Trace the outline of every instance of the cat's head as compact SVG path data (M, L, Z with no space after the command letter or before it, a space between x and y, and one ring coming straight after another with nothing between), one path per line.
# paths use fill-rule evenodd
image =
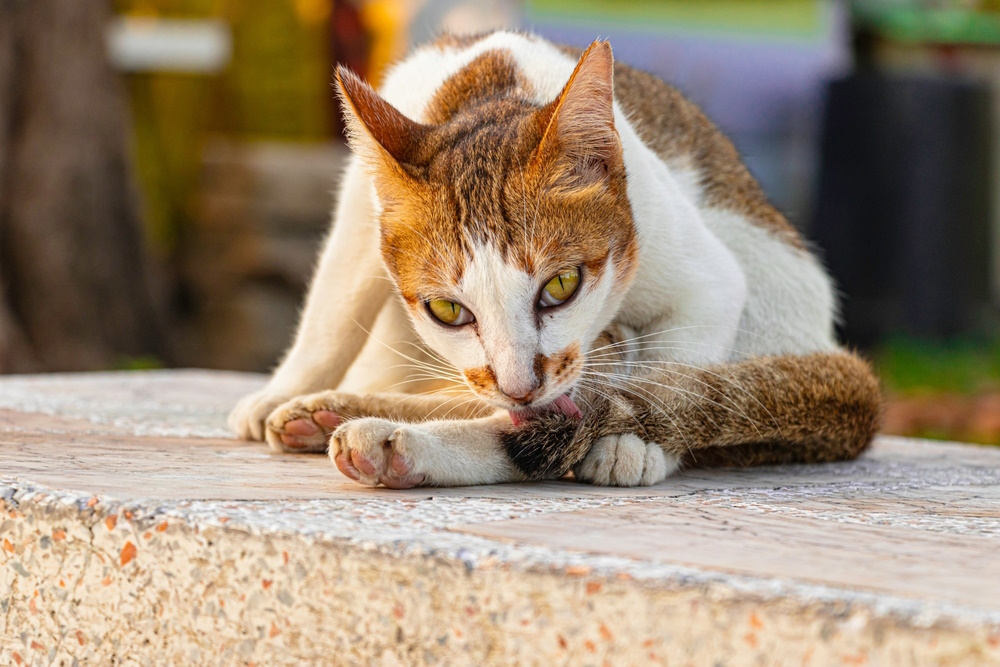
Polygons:
M460 371L469 385L483 400L518 413L561 403L585 374L585 354L614 317L635 272L638 254L620 139L614 123L611 49L607 42L596 42L585 52L559 96L544 107L536 105L510 54L488 50L445 83L428 106L426 123L417 123L400 113L357 77L342 68L337 73L353 150L361 156L373 177L378 195L382 255L421 338Z

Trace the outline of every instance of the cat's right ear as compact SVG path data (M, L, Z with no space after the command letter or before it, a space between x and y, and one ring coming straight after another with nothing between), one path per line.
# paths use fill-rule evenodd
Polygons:
M347 127L348 142L352 150L361 157L374 177L381 197L390 197L402 194L401 189L410 189L416 184L415 167L418 163L420 150L430 128L408 118L382 98L372 87L347 68L338 65L335 75Z

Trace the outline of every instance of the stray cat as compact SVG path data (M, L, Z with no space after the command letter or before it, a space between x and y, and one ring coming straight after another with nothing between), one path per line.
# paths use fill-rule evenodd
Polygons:
M414 52L390 71L379 94L345 68L336 70L353 154L343 180L333 228L321 256L294 343L264 389L243 399L229 417L235 432L289 452L326 452L344 474L363 484L405 488L421 485L467 485L557 478L572 470L576 479L602 485L650 485L685 466L831 461L852 458L868 446L880 417L880 389L866 362L837 346L832 330L837 306L830 280L795 230L767 200L730 143L691 102L653 76L614 63L609 43L597 40L582 54L528 34L502 31L474 37L445 37Z

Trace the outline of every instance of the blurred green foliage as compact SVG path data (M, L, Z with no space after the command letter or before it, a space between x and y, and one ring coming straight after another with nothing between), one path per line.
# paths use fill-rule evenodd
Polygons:
M854 22L893 40L902 42L946 44L1000 44L1000 1L996 0L874 0L851 0L850 5Z
M157 370L167 368L162 360L154 356L144 355L145 356L123 357L118 360L115 365L114 370L125 371L150 370Z
M949 393L966 395L1000 389L1000 338L991 340L960 340L948 342L936 342L904 337L896 337L889 340L878 348L873 355L874 362L886 389L894 394L913 395Z
M822 28L820 0L675 0L618 0L612 3L605 0L528 0L525 5L532 15L557 18L561 21L600 20L648 27L658 30L668 27L697 31L751 34L757 33L771 37L782 36L798 37L815 35Z

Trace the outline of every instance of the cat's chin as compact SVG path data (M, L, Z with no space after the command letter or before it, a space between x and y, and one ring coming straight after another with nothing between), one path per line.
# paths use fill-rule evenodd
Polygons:
M518 410L508 410L511 419L514 425L518 426L537 417L542 414L550 412L557 412L569 417L576 419L581 419L583 415L568 393L560 396L550 403L536 408L530 408Z

